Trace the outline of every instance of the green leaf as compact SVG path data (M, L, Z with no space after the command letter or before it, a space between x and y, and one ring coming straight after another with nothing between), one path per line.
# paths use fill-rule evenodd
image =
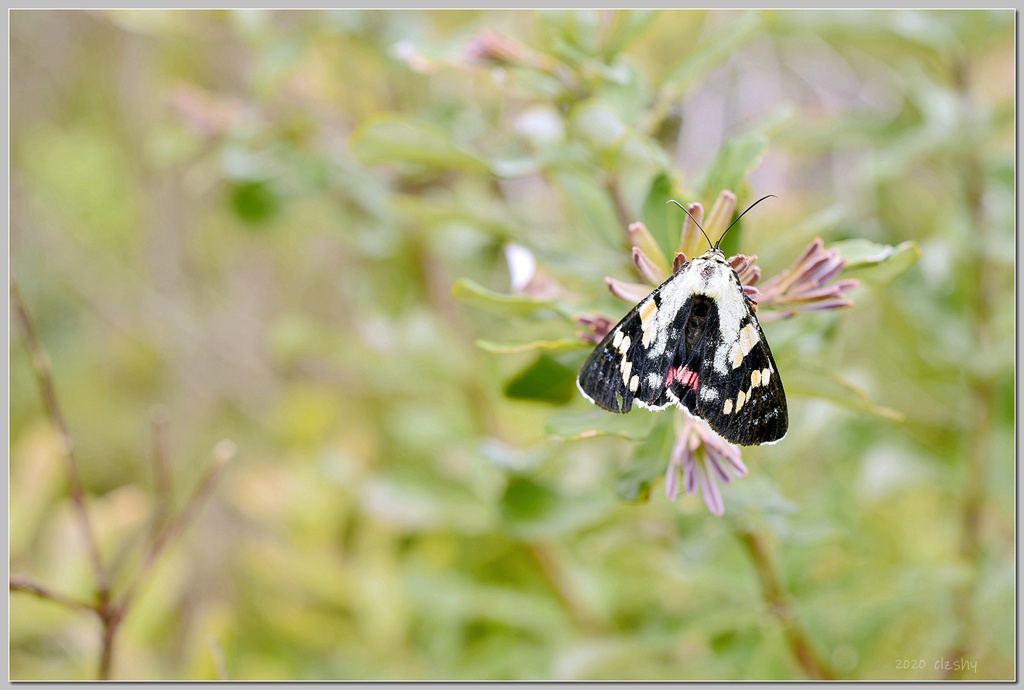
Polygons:
M647 410L635 410L626 414L614 414L598 408L585 413L554 416L548 419L545 428L546 433L556 440L576 440L600 436L616 436L633 440L644 439L649 435L657 419L657 415Z
M625 48L643 33L653 22L657 16L657 12L653 10L617 10L613 30L603 49L607 56L612 56Z
M578 338L564 338L550 341L541 340L518 344L505 344L482 339L476 340L476 345L485 351L497 354L510 354L541 350L554 351L558 352L592 347L592 344Z
M843 273L872 284L879 285L888 283L904 273L920 259L921 250L914 241L906 241L896 246L879 244L860 238L830 243L827 248L837 250L847 261Z
M728 24L707 40L689 53L679 62L669 70L662 82L666 85L664 89L672 91L671 98L682 96L691 86L703 77L718 64L728 59L745 43L758 35L764 24L762 16L756 12L746 12L736 21Z
M637 133L633 124L640 116L636 104L648 101L642 86L634 79L628 84L605 89L606 93L602 99L593 98L579 103L571 111L568 121L571 140L585 146L584 157L577 155L575 170L585 169L585 185L574 179L565 180L562 187L588 205L584 215L594 216L596 211L608 210L613 231L637 219L638 203L650 190L651 180L673 169L672 162L661 147ZM606 189L593 184L596 157L596 166L607 172L614 188ZM609 237L618 244L622 235L609 233ZM553 154L547 153L549 163L555 163ZM564 152L559 158L568 159Z
M545 485L526 477L512 477L501 500L501 510L503 518L506 522L517 523L534 523L541 522L548 516L556 511L562 498L556 491Z
M603 520L613 506L608 499L568 496L563 494L556 489L528 477L512 476L500 503L502 517L509 532L523 539L531 540L560 535L592 525Z
M594 98L585 101L574 107L570 114L569 123L572 132L594 150L606 150L619 148L631 130L621 119L603 100Z
M492 160L491 165L491 170L496 177L508 179L514 179L531 176L537 174L541 171L542 164L539 158L531 156L523 156L519 157L512 157Z
M760 163L768 146L769 140L765 135L755 132L748 132L734 137L724 145L718 155L692 182L692 186L704 198L716 198L720 191L726 189L739 192L747 177Z
M742 630L731 628L711 637L709 641L710 648L716 656L724 656L738 659L748 659L752 656L763 637L761 631L755 627Z
M395 194L387 198L387 203L390 209L397 211L416 224L426 227L442 227L452 225L469 226L486 233L499 240L504 241L521 236L524 230L511 223L504 217L468 207L450 200L434 198L416 194Z
M794 528L793 517L799 510L798 505L788 499L770 479L760 474L755 474L733 484L730 488L728 518L736 530L767 534L783 540L806 538L813 538L813 529L806 530L802 533Z
M546 354L542 354L529 366L506 383L504 394L509 398L561 404L567 403L574 398L576 370L566 366Z
M902 412L876 404L863 389L836 373L823 369L817 370L805 366L788 372L786 380L786 390L789 395L829 400L834 403L852 410L865 412L897 422L903 422L906 416Z
M491 290L468 278L461 278L454 285L452 291L454 297L471 306L502 315L510 315L521 316L530 315L545 310L552 310L562 313L561 306L550 300L546 300L524 295L515 295L499 293Z
M619 221L608 192L595 182L592 169L586 173L578 173L566 170L560 170L551 172L551 177L557 187L563 191L576 219L589 236L602 236L609 243L617 246L622 243L626 230Z
M672 167L667 153L661 148L653 145L652 141L643 137L635 128L646 115L651 96L650 86L644 76L634 70L623 60L621 68L627 75L626 80L619 82L607 82L602 88L601 99L610 110L615 113L622 122L630 127L638 149L642 144L652 150L653 154L646 157L655 159L659 163L665 162L667 167Z
M774 516L787 516L797 513L799 508L793 501L789 500L771 480L761 475L754 475L734 484L730 494L730 512L741 513L750 513L743 516L744 521L749 522L755 513Z
M490 166L484 159L456 143L446 130L434 124L407 115L387 113L371 117L352 135L351 146L355 155L363 164L370 165L412 163L443 169L455 169L484 174L490 172Z
M615 490L618 497L629 502L644 502L648 499L652 484L664 471L670 458L675 436L674 414L669 413L659 415L654 427L647 439L638 447L633 457L618 474Z
M269 183L262 181L245 181L233 185L230 191L231 206L237 216L242 220L251 225L259 225L265 223L278 213L280 206L279 196Z
M643 219L646 226L661 248L664 256L670 261L669 265L662 267L668 270L679 244L680 234L686 215L677 205L666 202L676 197L677 189L677 179L671 174L660 174L654 180L643 205Z
M545 40L551 52L575 64L586 62L588 57L597 53L600 19L597 11L585 9L565 9L563 10L549 10L542 13L546 32Z

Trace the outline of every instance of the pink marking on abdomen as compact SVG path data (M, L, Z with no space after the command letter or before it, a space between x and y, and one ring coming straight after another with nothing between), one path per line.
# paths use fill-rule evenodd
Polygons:
M665 386L669 387L674 381L678 381L685 386L689 387L696 393L698 389L699 381L699 375L684 366L680 369L676 368L670 368L666 379Z

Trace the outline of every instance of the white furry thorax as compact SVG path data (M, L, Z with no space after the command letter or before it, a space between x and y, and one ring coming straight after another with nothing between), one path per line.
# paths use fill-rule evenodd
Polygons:
M737 285L732 267L727 262L723 252L717 249L709 249L705 254L686 263L661 292L661 303L656 316L656 338L647 355L653 357L661 355L667 346L671 321L689 296L696 294L706 295L715 301L718 309L720 337L720 345L715 357L715 368L725 373L726 357L732 344L737 340L741 321L747 310L742 289Z

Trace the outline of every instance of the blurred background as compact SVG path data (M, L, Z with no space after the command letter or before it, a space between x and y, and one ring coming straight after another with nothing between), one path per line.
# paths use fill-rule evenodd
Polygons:
M10 678L15 679L575 679L1014 679L1014 16L1012 11L11 11L10 16L10 240L14 293L10 347ZM598 311L616 320L629 308L606 291L605 275L636 282L626 225L642 220L667 251L681 221L664 200L711 204L723 188L738 193L740 206L775 193L730 234L731 250L757 254L766 278L786 268L815 236L861 251L854 307L765 324L789 397L791 429L783 443L743 451L751 475L722 488L725 516L711 515L699 494L665 498L666 447L641 428L655 416L640 410L622 418L594 410L572 382L588 351L573 317ZM17 295L52 363L52 380L71 440L100 563L91 560L61 440L44 406Z

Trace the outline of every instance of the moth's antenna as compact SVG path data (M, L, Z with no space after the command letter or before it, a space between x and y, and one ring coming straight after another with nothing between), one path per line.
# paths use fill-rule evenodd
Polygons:
M713 245L701 226L685 207L676 200L670 200L665 203L674 203L682 209L693 221L701 231L703 234L711 247Z
M719 245L726 234L743 216L755 206L768 198L778 198L774 195L766 195L752 204L735 219L721 236L718 241L713 247L718 250Z

